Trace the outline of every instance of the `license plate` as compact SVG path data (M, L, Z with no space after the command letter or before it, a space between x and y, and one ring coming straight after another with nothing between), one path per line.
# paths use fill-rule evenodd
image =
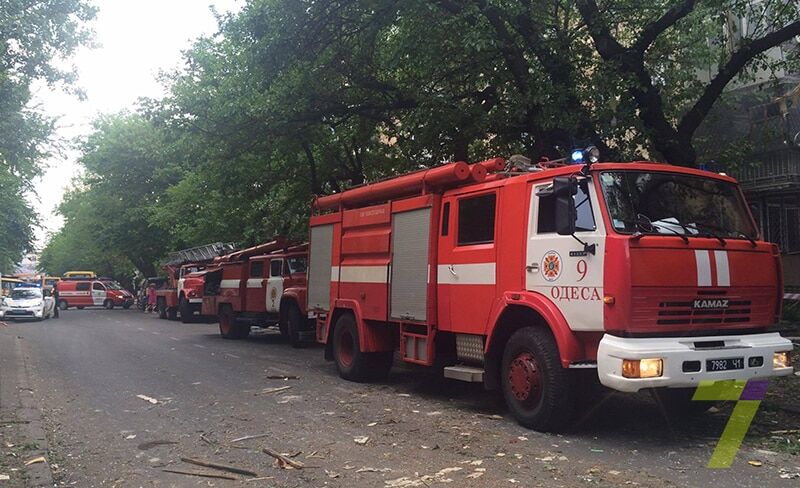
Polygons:
M744 369L744 362L743 358L727 358L723 359L715 359L707 360L706 364L706 368L707 372L722 371Z

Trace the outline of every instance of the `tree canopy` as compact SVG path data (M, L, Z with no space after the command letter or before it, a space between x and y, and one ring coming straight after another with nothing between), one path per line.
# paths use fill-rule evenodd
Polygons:
M240 12L219 17L219 33L198 39L185 54L185 67L163 77L171 92L163 99L145 101L136 110L102 120L86 143L83 161L88 175L77 195L97 208L84 216L94 220L104 253L122 256L144 273L169 250L219 240L251 244L280 234L304 238L311 197L446 160L470 160L521 153L534 159L564 156L574 147L599 146L606 158L632 159L645 157L691 166L704 157L696 133L727 86L798 66L795 36L800 35L800 3L783 1L695 0L560 0L545 2L530 0L248 0ZM83 227L74 217L51 242L51 247ZM783 56L771 55L779 46L787 47Z
M61 67L78 46L88 43L91 37L86 23L95 15L95 9L83 0L5 0L0 6L0 110L0 271L8 273L31 246L36 216L25 197L31 190L31 180L42 168L42 162L48 154L47 143L53 129L52 121L33 106L31 88L36 81L55 87L72 89L75 79L74 70Z

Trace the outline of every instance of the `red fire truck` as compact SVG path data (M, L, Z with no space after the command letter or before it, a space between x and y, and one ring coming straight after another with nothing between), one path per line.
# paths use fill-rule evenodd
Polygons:
M344 379L363 382L388 375L396 348L405 362L429 366L444 363L445 377L484 384L487 389L499 389L517 421L530 428L553 431L565 425L576 402L576 374L589 369L607 387L629 393L649 388L668 410L708 409L702 402L691 403L692 388L702 381L762 378L790 374L791 342L769 330L781 314L782 273L777 246L761 240L737 182L726 175L650 162L617 163L597 162L596 150L575 153L586 160L584 165L561 161L533 164L524 158L495 159L472 165L460 162L405 175L316 199L310 223L308 310L316 320L316 335Z
M187 323L195 319L195 315L201 311L204 285L204 276L203 272L208 264L218 257L236 249L235 244L219 242L195 247L172 253L163 267L167 274L168 280L167 286L156 291L159 318L173 320L177 320L179 311L182 322Z
M228 339L242 339L248 336L252 326L269 326L278 325L282 334L288 337L292 346L299 347L309 341L314 341L314 323L308 319L305 306L306 298L306 269L308 248L306 244L290 246L283 238L274 241L236 252L216 259L213 266L207 269L205 281L206 285L202 310L203 315L218 315L221 337Z

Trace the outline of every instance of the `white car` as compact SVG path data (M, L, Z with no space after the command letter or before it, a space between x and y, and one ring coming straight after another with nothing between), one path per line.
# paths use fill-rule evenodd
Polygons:
M55 303L53 297L48 293L43 294L42 289L31 287L23 287L13 289L8 297L3 297L0 306L0 319L33 319L39 321L44 319L53 317L55 309Z

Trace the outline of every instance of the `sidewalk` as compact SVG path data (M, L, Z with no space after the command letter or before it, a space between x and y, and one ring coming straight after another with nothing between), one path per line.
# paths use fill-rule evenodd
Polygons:
M9 323L8 328L0 328L0 484L3 488L42 487L53 487L53 482L48 459L48 445L41 413L34 399L33 391L30 386L26 361L23 352L23 339L19 327ZM45 462L35 462L25 467L25 463L44 456Z

